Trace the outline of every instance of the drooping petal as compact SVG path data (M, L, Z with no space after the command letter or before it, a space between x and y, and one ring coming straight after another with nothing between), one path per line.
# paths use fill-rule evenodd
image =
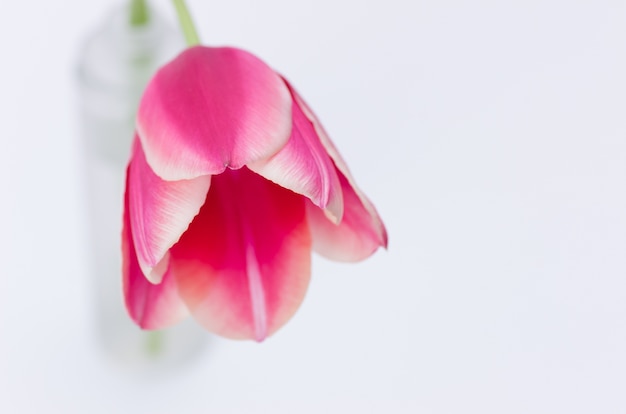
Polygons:
M293 87L289 85L294 101L311 122L322 144L337 168L343 190L344 208L344 214L340 226L329 226L328 219L311 205L307 207L308 215L312 225L312 233L314 240L314 249L319 253L334 260L347 261L356 261L364 259L373 253L377 247L387 247L388 239L385 227L374 206L364 193L359 189L345 162L314 113Z
M311 203L307 203L307 211L313 242L313 247L315 251L331 260L353 262L362 260L370 256L381 246L387 247L387 235L384 227L377 214L373 216L369 210L365 207L361 199L345 177L340 172L340 180L343 188L344 204L344 214L341 223L337 225L328 220L323 211Z
M226 170L223 174L214 177L206 202L202 209L180 241L172 249L171 263L176 275L180 293L191 313L205 328L217 334L234 339L251 339L262 340L277 330L292 316L303 300L310 279L311 240L305 213L305 198L267 180L245 168L238 170Z
M152 284L145 278L139 265L133 241L129 211L129 197L127 191L125 196L124 217L122 236L123 272L123 288L126 307L132 319L143 329L160 329L173 325L189 314L177 291L176 281L170 270L165 271L161 283L157 285Z
M128 173L129 217L134 241L140 266L147 278L153 283L159 283L168 265L168 259L167 252L178 240L199 211L206 197L210 186L211 176L200 176L191 180L164 181L155 174L147 163L139 139L135 136L132 155Z
M271 156L286 144L291 130L291 96L282 79L260 59L245 51L233 48L213 48L197 46L186 50L170 63L161 68L148 85L140 104L137 121L137 128L148 162L157 175L166 180L192 179L198 176L219 174L227 167L238 168L255 160Z
M312 123L294 101L292 109L293 124L290 138L287 144L277 153L268 159L263 159L247 166L252 170L283 187L308 197L315 205L326 210L334 222L340 223L343 212L343 200L340 183L333 163L320 141Z

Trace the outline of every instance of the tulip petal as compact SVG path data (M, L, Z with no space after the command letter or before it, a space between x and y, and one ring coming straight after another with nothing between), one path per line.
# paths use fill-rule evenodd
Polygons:
M290 138L287 144L277 153L269 159L260 160L248 166L251 170L276 183L297 193L304 195L320 208L325 209L335 223L340 223L343 212L343 200L340 183L333 162L322 145L312 123L304 114L295 101L292 107L293 124Z
M137 121L137 128L148 162L157 175L166 180L190 179L203 175L214 175L223 172L226 167L237 169L255 160L271 157L287 143L291 129L291 98L288 90L281 78L261 60L246 51L233 48L213 48L197 46L183 51L177 58L160 69L148 85L140 104Z
M197 214L205 199L210 186L211 176L201 176L190 180L164 181L155 174L147 163L140 142L136 137L133 144L133 151L128 173L129 214L134 242L140 266L147 278L153 283L159 283L167 266L168 250L175 244Z
M172 265L176 275L180 293L191 313L206 329L220 335L234 339L254 339L261 341L282 326L296 311L303 299L309 282L311 241L305 213L305 198L267 180L245 167L239 170L227 170L222 174L214 177L206 202L200 212L181 239L172 249Z
M321 143L337 168L343 191L344 211L342 222L337 227L328 222L328 218L322 214L313 206L307 203L307 213L311 223L314 249L324 256L334 260L343 261L359 261L371 255L379 246L387 248L388 236L384 225L374 206L364 193L359 189L346 163L343 159L314 113L293 87L289 85L294 101L313 125Z
M125 197L124 219L122 235L123 275L123 288L126 307L132 319L143 329L160 329L173 325L189 314L178 294L175 278L169 269L165 271L162 282L157 285L150 283L144 276L139 264L132 236L129 211L129 196L127 191Z
M363 260L375 252L379 246L387 247L387 234L377 214L373 216L363 203L361 199L345 177L340 172L340 180L343 188L344 206L344 214L341 223L337 225L328 220L323 211L311 203L307 203L307 212L313 243L313 249L318 253L332 260L348 262L353 262Z

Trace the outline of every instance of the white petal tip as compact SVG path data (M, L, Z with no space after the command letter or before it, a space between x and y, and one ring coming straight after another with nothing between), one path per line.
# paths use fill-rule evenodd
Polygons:
M169 267L169 254L168 254L154 266L143 264L140 266L143 273L147 280L152 284L157 285L161 283L164 275L167 271Z

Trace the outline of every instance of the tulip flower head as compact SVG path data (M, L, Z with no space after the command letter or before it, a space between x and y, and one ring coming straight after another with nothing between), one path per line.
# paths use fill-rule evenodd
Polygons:
M228 338L262 340L272 334L291 318L303 300L310 278L311 250L333 260L348 261L362 260L387 243L386 230L373 205L358 188L346 165L313 112L288 82L253 54L237 48L192 46L160 69L147 86L140 103L132 152L127 171L123 231L123 275L126 306L132 319L143 329L158 329L170 326L190 314L209 331Z

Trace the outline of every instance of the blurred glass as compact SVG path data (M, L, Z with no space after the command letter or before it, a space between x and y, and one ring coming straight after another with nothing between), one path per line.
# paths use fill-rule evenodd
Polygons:
M125 173L134 131L135 114L142 90L159 65L172 58L184 47L182 37L151 9L146 23L137 27L130 24L130 8L125 5L115 10L104 23L85 42L79 56L79 90L83 159L89 224L90 260L95 295L97 340L114 359L133 369L148 370L177 366L199 354L206 344L207 334L189 320L169 329L149 332L140 330L127 315L123 299L121 269L121 230Z

